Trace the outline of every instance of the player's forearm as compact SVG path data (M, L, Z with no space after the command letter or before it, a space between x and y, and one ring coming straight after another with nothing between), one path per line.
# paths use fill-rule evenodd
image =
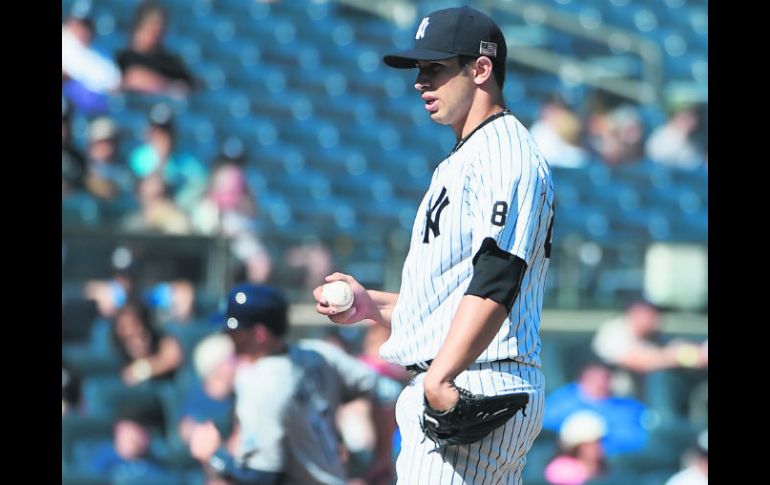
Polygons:
M467 368L485 350L499 330L507 314L506 308L493 300L483 298L473 295L464 295L450 327L446 340L431 364L426 376L425 382L426 392L429 388L453 381L456 376Z
M366 290L378 310L380 318L372 318L375 322L390 329L392 312L395 305L398 299L399 293L386 292L374 290Z

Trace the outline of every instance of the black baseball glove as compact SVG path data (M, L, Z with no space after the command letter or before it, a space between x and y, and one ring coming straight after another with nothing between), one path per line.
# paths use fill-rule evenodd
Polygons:
M478 441L503 424L520 410L526 417L525 408L529 401L529 395L524 392L494 396L474 395L467 390L455 386L460 395L459 400L451 409L443 411L436 411L425 401L422 429L425 435L440 447L448 445L468 444Z

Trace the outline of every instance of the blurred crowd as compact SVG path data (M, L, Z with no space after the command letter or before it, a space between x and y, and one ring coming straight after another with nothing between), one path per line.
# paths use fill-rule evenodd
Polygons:
M561 96L555 95L544 102L539 117L530 128L533 136L551 165L569 168L581 168L596 160L610 167L634 164L646 160L673 168L689 170L707 166L707 143L704 106L684 99L671 98L666 105L667 119L661 121L653 120L652 126L644 121L642 108L605 94L595 93L582 108L572 106Z
M77 1L62 26L62 202L92 199L109 208L114 220L111 228L128 233L152 233L170 235L203 235L229 239L234 279L258 283L267 281L273 274L273 260L262 241L257 196L247 182L246 166L257 162L249 159L242 141L234 135L226 139L213 159L207 160L181 148L178 143L178 116L170 101L205 89L204 83L192 75L181 57L164 45L169 15L161 3L149 0L137 3L128 44L111 58L99 50L88 1ZM299 243L288 248L282 264L296 269L306 288L313 288L321 282L322 276L333 271L330 249L319 243ZM158 101L147 110L143 139L133 139L134 133L108 115L111 97L126 93L150 95ZM76 112L88 120L86 147L76 146L72 123Z
M179 117L170 101L206 92L206 83L193 75L178 52L170 51L165 42L169 21L167 10L158 1L138 1L126 45L110 56L103 54L90 12L90 1L78 0L68 13L62 27L62 201L94 200L108 208L107 213L114 219L112 227L127 232L150 232L173 235L205 235L229 238L237 275L256 283L269 280L276 266L297 267L307 275L306 288L318 284L316 275L329 274L334 264L331 251L323 243L301 244L284 250L278 263L264 245L257 188L249 182L248 169L261 170L260 161L251 158L242 140L234 135L227 137L216 154L209 159L178 144ZM579 106L573 106L557 94L542 102L541 114L531 123L531 132L552 166L578 169L597 162L611 167L647 161L685 169L707 166L706 107L675 99L668 103L668 120L645 120L644 109L596 90ZM158 102L148 108L142 139L129 126L122 126L109 114L111 98L128 93L150 96ZM75 142L72 124L75 114L88 122L84 147Z
M82 322L84 329L78 334L68 333L62 344L62 405L63 483L117 483L216 484L227 483L210 473L207 462L195 460L190 438L198 425L212 423L221 435L234 441L235 377L238 367L250 364L236 354L232 339L222 332L225 319L221 302L204 302L192 281L181 279L142 286L129 274L123 273L106 280L89 280L82 285L80 296L67 301L63 309L63 322ZM336 418L343 446L338 451L349 471L352 483L360 484L378 446L369 401L361 397L342 406ZM382 327L363 327L354 333L319 328L304 337L317 338L337 346L378 374L405 385L409 377L405 369L383 361L378 354L379 347L390 333Z
M205 301L194 283L184 278L142 286L128 273L119 273L110 279L87 281L63 309L63 322L84 324L80 335L69 334L62 344L62 414L64 483L89 483L92 479L126 484L155 479L167 483L226 484L207 472L206 463L198 462L190 450L190 437L197 424L212 422L223 437L233 434L234 375L241 362L234 353L232 340L221 332L224 320L221 302ZM561 369L552 361L544 363L547 376L561 371L566 383L548 389L542 431L529 458L525 474L529 482L557 485L627 483L628 478L667 474L671 484L706 483L708 412L708 340L663 333L663 311L642 299L631 304L615 318L599 323L595 332L568 352L546 336L543 353L560 353ZM339 450L353 484L366 484L363 478L377 446L370 401L359 398L339 408L336 421L342 445ZM325 340L347 352L381 375L406 386L411 376L405 369L380 359L379 348L390 333L382 326L329 327L310 327L308 336ZM396 428L392 447L394 460L399 448L400 437Z
M223 483L207 474L191 455L188 446L191 424L212 420L225 437L232 426L233 378L238 363L228 339L219 335L220 310L194 282L184 278L148 283L118 271L112 278L87 280L63 306L63 324L83 327L62 342L62 406L63 468L74 483L105 480L122 483ZM246 166L257 166L236 136L229 137L211 161L181 149L177 142L178 116L170 102L157 102L147 110L143 139L109 116L111 98L125 92L180 99L206 89L205 82L194 77L180 55L164 46L169 13L155 1L138 1L127 44L113 56L103 54L87 2L77 2L62 24L62 201L88 197L118 208L117 227L124 232L227 237L236 281L264 282L275 278L276 261L262 240L258 199L247 179ZM670 450L685 449L679 470L666 485L707 484L707 390L708 342L663 339L660 310L645 302L636 302L619 318L600 325L582 361L572 363L574 382L548 391L543 437L545 456L532 456L527 475L553 485L613 482L616 473L628 470L629 457L671 468ZM705 106L674 100L667 105L667 118L649 128L641 108L597 93L579 108L557 95L546 101L530 130L551 165L579 170L594 162L613 167L649 161L686 170L708 166ZM350 475L359 483L375 445L366 402L352 402L340 410L338 422ZM334 331L324 336L379 372L405 384L410 378L403 369L380 360L377 349L387 338L386 330L376 327L357 332ZM298 295L320 284L335 264L332 252L323 243L299 244L284 249L282 266L299 269ZM74 143L72 120L76 113L88 119L86 147Z

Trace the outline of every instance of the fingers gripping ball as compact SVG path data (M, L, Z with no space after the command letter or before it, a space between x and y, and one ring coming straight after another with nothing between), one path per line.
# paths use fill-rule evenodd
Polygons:
M341 312L348 310L352 306L354 299L353 291L350 285L344 281L334 281L323 286L322 293L323 298L332 306Z

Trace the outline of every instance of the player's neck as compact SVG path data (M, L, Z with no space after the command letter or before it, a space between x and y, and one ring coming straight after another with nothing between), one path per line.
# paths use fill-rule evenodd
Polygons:
M467 116L463 122L457 124L454 129L458 142L468 136L481 124L490 117L504 110L505 106L502 99L493 99L486 93L478 91L478 95L472 104Z
M475 113L471 110L464 123L460 124L455 129L455 133L457 138L457 142L450 153L457 152L471 136L486 123L491 122L498 117L508 112L504 105L501 103L488 106L484 110L480 110Z

